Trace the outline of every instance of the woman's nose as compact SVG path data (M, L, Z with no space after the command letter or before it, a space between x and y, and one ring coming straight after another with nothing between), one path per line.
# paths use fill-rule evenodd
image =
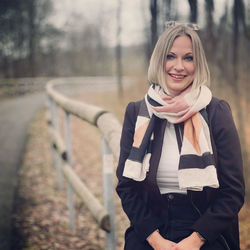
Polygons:
M184 70L183 62L182 59L178 59L177 58L176 63L174 67L176 71L180 71Z

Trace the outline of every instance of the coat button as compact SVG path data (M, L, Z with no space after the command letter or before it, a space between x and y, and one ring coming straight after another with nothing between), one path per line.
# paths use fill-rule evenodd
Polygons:
M169 194L168 197L169 200L173 200L174 199L174 195L173 194Z

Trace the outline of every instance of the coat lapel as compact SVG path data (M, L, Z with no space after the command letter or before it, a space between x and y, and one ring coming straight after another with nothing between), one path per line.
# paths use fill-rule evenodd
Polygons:
M156 123L155 121L154 136L154 140L152 146L152 155L150 161L150 169L148 173L147 179L147 183L150 187L150 192L160 195L160 191L158 187L156 179L158 167L161 155L163 142L164 137L164 133L166 128L167 121L164 119L164 120L157 118Z

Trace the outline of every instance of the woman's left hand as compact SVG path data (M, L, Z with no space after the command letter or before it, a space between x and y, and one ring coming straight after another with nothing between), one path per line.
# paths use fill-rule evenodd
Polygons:
M190 236L184 239L177 244L170 249L172 250L199 250L204 243L201 239L196 232L193 232Z

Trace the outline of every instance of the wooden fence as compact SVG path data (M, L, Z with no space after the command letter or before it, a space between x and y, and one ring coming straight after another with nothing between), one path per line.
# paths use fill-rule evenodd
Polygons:
M77 194L84 203L94 217L100 228L106 231L106 249L111 250L116 250L114 211L114 202L113 198L114 194L113 173L113 157L118 161L119 153L119 144L121 132L121 125L114 115L101 108L74 100L64 95L55 89L60 88L63 82L59 80L52 80L47 83L46 89L48 96L48 117L49 131L54 162L57 172L59 188L62 188L62 180L64 175L67 181L67 194L69 213L70 228L74 229L75 219L74 212L73 193ZM70 122L70 116L76 116L82 120L98 128L101 134L102 146L102 163L104 204L103 206L74 171L72 164L71 135ZM64 131L65 142L60 133L59 108L65 112ZM71 79L72 88L74 80ZM74 82L79 84L79 80Z

